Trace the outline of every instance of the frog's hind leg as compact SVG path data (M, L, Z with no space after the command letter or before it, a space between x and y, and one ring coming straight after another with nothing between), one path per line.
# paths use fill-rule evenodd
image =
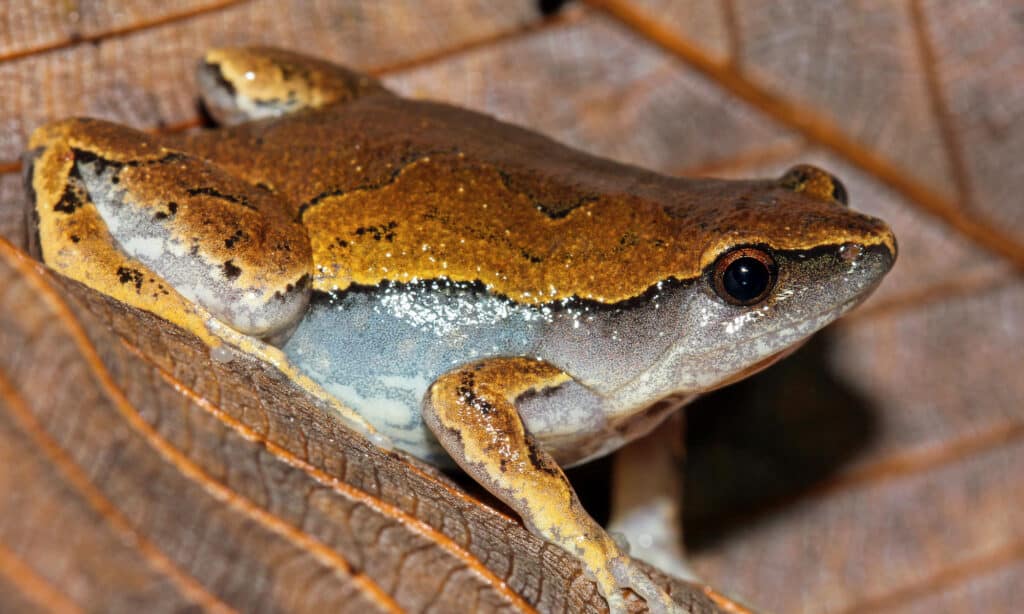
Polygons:
M571 381L571 377L545 361L522 357L488 359L460 367L443 375L434 382L424 400L423 414L426 424L460 467L519 514L533 533L578 557L588 574L594 579L613 612L626 612L626 605L620 589L629 588L646 600L652 612L676 612L683 611L615 543L612 539L585 511L561 469L525 428L515 405L516 399L528 392L556 388Z
M186 303L197 304L238 332L267 339L285 333L303 313L310 295L311 251L304 227L287 215L287 207L268 192L251 185L198 158L162 146L155 138L122 126L96 120L68 120L40 128L32 136L30 191L34 196L41 255L46 263L64 274L119 299L181 324Z
M374 78L331 63L280 49L264 47L214 48L206 53L197 70L197 78L204 103L211 116L221 124L227 125L292 113L305 109L316 109L372 94L389 95L388 91Z

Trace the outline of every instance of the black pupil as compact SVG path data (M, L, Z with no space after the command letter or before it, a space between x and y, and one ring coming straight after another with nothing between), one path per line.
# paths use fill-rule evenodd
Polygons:
M737 301L745 303L761 296L769 286L771 273L765 264L756 258L748 257L742 257L731 263L725 270L722 281L723 287L727 293Z

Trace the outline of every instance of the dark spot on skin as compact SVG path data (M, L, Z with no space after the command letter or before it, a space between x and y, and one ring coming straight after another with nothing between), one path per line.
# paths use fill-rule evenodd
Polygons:
M140 290L144 280L144 276L142 272L136 269L121 266L117 269L116 273L121 284L126 284L130 283L135 286L136 290Z
M69 176L69 180L60 199L54 206L54 211L67 214L72 214L83 205L82 194L83 190L81 186L81 178L76 166L72 166Z
M158 220L166 219L176 214L178 207L177 203L170 201L167 206L167 211L161 211L154 214L154 218Z
M492 403L477 394L476 387L474 371L462 371L460 374L460 380L459 385L456 389L459 399L465 404L481 412L485 417L494 414L497 410Z
M73 243L77 243L80 241L80 237L78 235L74 235L74 234L70 236L70 238Z
M391 221L386 224L379 226L375 225L357 228L353 233L359 237L368 236L372 238L376 241L386 240L392 243L396 235L393 231L398 225L396 221Z
M541 258L530 253L525 249L521 249L520 254L523 258L534 264L538 264L542 262L542 258Z
M479 410L483 415L488 416L493 414L497 411L494 406L484 398L474 395L470 402L471 406Z
M283 291L276 291L273 296L275 300L285 300L289 294L296 290L300 292L304 291L309 284L311 279L309 274L303 274L296 282L288 284Z
M346 241L340 238L335 238L335 243L338 247L343 249L348 247L349 245L348 241Z
M244 232L240 229L238 229L229 237L224 241L226 249L232 249L238 241L245 237Z
M462 371L460 374L460 383L456 390L461 400L467 404L471 404L472 400L476 397L475 388L475 377L472 372L466 371Z
M537 447L536 443L531 437L527 437L525 442L528 449L529 460L536 469L552 476L559 476L559 469L550 462L545 462L543 455Z
M304 291L310 283L311 278L309 274L303 274L300 278L293 283L286 285L284 291L278 291L273 294L274 299L283 301L287 299L289 294L296 290L300 292Z
M229 260L223 263L223 272L226 278L230 280L233 280L238 278L242 272L240 268L233 263L233 260Z

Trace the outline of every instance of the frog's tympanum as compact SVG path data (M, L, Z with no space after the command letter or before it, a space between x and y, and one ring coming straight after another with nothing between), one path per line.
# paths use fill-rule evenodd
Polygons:
M560 468L604 455L659 426L664 417L691 397L756 372L864 299L893 265L895 239L885 223L847 208L845 188L833 176L813 166L797 166L778 179L743 181L668 177L578 152L530 131L458 107L397 97L373 79L328 63L273 49L223 49L209 52L198 69L202 95L220 129L159 138L101 120L73 119L41 127L32 137L26 179L34 202L32 247L53 269L102 292L183 326L223 352L229 346L270 361L381 445L391 445L440 466L454 463L519 513L530 530L578 557L614 611L626 607L622 589L633 589L656 611L677 607L584 511Z

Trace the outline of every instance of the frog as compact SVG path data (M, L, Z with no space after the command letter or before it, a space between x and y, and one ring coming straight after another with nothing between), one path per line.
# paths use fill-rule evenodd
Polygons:
M868 297L895 263L896 239L884 221L851 209L842 181L818 166L799 164L776 178L742 180L669 176L581 152L535 132L448 103L399 97L376 78L327 61L272 47L210 49L199 62L197 76L202 104L219 127L159 136L97 119L75 118L42 126L31 135L24 167L30 202L31 251L52 269L127 304L160 316L196 335L225 361L236 351L271 363L372 442L444 469L460 469L516 512L530 532L576 557L613 612L627 611L627 588L657 612L684 611L585 510L563 470L605 455L656 430L689 400L763 370Z

